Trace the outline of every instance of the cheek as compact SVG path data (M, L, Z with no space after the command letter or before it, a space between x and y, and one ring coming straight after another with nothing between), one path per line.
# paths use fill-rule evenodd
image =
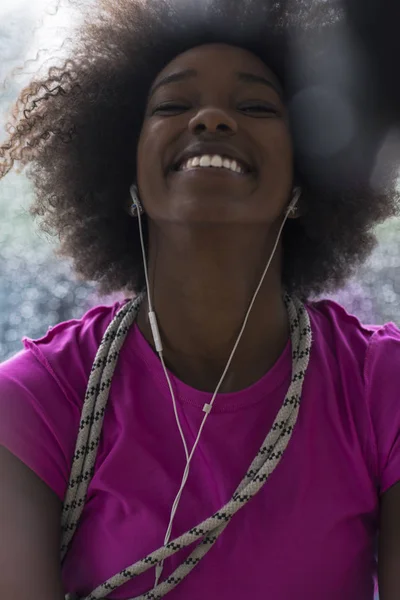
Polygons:
M165 200L168 193L167 180L165 176L165 169L167 157L165 153L170 143L171 134L167 129L166 124L154 121L149 121L144 123L139 139L137 150L137 182L145 211L150 218L155 219L164 213L166 205Z
M263 171L269 179L280 180L284 186L287 183L286 179L291 177L293 170L293 147L290 133L286 127L276 127L267 132L264 137L264 154L265 162Z
M137 159L138 175L146 166L146 157L152 150L152 137L150 132L148 126L144 125L141 132L139 139L137 153Z
M162 157L159 149L162 148L162 140L158 131L159 127L155 127L149 124L145 124L142 129L139 140L137 151L137 172L138 184L141 189L146 188L150 185L151 188L158 182L159 178L162 174Z

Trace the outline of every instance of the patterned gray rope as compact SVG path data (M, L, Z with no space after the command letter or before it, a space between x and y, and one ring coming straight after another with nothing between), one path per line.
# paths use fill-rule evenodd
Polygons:
M153 600L161 598L179 584L211 548L233 517L261 488L279 463L291 437L298 415L303 383L309 361L312 343L312 334L308 314L303 304L296 297L292 298L285 294L284 299L289 315L292 350L292 381L283 404L262 446L232 498L223 508L194 528L114 576L94 590L85 600L104 600L107 594L187 546L200 541L192 553L166 580L159 583L156 588L131 600ZM95 358L88 384L67 494L64 504L61 555L63 560L83 509L89 484L93 473L97 449L112 377L120 350L144 297L144 293L122 308L107 329ZM72 596L66 596L67 600L72 600Z
M100 438L104 415L112 380L119 353L130 327L134 321L144 296L144 292L124 306L117 314L107 329L98 350L91 370L81 417L79 431L71 471L70 479L63 507L62 518L62 534L61 559L63 560L83 510L89 484L93 475L98 446Z

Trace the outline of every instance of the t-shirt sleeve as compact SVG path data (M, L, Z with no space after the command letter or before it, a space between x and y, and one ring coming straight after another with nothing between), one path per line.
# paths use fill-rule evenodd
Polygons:
M367 401L370 413L371 426L375 448L377 475L381 495L400 480L400 331L394 323L388 323L376 331L371 338L365 365Z
M25 337L21 340L25 348L0 365L0 443L23 462L63 500L65 496L70 476L70 471L76 444L84 399L94 360L104 334L110 322L123 305L131 299L127 299L108 305L93 306L79 319L72 319L51 327L43 337L35 340Z
M74 451L80 416L79 410L75 403L67 396L48 365L47 369L44 359L40 360L35 352L26 347L21 351L0 365L0 443L23 462L39 477L63 500L65 495L69 479L70 467Z

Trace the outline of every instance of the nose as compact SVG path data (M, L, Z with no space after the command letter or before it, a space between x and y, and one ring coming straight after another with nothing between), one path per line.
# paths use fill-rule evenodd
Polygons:
M223 133L229 135L234 135L237 131L237 125L236 120L225 111L215 107L206 107L199 110L195 116L189 121L189 128L193 134L198 134L206 132L215 133Z

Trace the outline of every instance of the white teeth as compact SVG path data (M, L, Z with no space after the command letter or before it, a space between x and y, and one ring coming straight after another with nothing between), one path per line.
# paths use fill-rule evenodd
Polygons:
M209 167L211 164L211 160L209 156L202 156L199 163L201 167Z
M214 167L222 167L223 161L221 157L219 156L214 156L211 161L211 166Z
M225 168L237 173L244 173L243 168L238 164L236 160L232 160L223 157L219 155L209 156L211 155L204 155L191 158L182 165L179 170L183 170L186 171L193 168L200 167L204 167Z

